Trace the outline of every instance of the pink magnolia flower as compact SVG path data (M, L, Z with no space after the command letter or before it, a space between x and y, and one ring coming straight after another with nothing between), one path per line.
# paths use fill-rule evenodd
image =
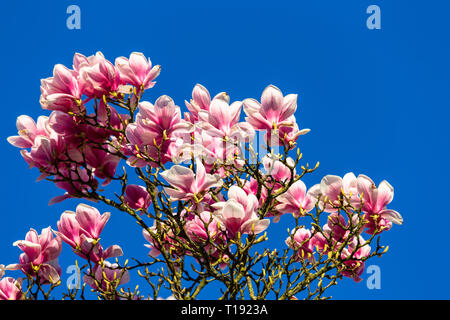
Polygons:
M151 61L145 57L142 53L138 52L132 52L129 59L124 57L120 57L116 58L115 63L116 67L120 73L121 82L125 84L130 84L134 86L139 89L142 87L145 90L151 88L155 85L154 79L160 74L161 68L159 65L152 67Z
M120 83L120 74L116 67L111 62L104 58L103 53L99 52L95 56L95 58L87 58L84 60L79 62L76 68L78 69L79 75L78 81L79 81L83 93L89 97L93 97L102 98L104 95L109 96L112 92L116 92L118 90Z
M284 96L278 88L270 84L263 92L261 98L261 103L253 99L247 99L243 100L244 110L247 116L245 120L257 130L266 131L266 141L272 145L278 145L279 142L291 144L296 141L299 136L307 133L310 129L299 130L294 114L297 108L297 94L291 94Z
M96 264L93 268L92 273L88 269L88 274L83 276L83 281L89 285L95 290L99 290L100 289L107 292L118 286L129 282L130 278L129 271L123 268L120 268L118 264L114 263L113 264L108 261L104 261L101 263Z
M67 191L64 195L51 199L51 204L73 197L79 197L86 192L97 188L98 182L93 175L88 175L86 169L73 163L68 164L66 160L82 161L83 159L81 143L85 143L86 138L93 138L95 134L89 134L80 130L76 127L68 127L68 123L74 124L71 116L59 111L53 111L50 118L42 116L38 118L37 125L29 116L20 116L17 120L17 127L20 135L7 138L9 143L20 148L30 148L19 151L30 168L37 167L41 172L38 181L50 176L56 176L55 185ZM96 176L102 179L106 179L105 184L112 177L119 158L103 153L97 150L96 152L86 152L86 157L91 163L90 169L95 172ZM96 140L106 139L109 135L104 136ZM93 157L91 153L96 153Z
M194 214L192 219L186 222L185 227L186 232L190 239L196 243L202 245L210 261L214 262L220 259L223 261L228 260L229 256L219 249L226 244L226 239L225 235L220 228L218 222L210 212L206 211L203 211L198 214ZM223 270L226 266L226 263L221 263L220 266ZM200 260L204 260L202 257Z
M186 167L178 165L175 165L160 174L172 187L164 187L165 192L170 196L172 201L183 200L194 200L196 203L201 201L202 194L212 188L221 186L223 182L218 174L215 175L207 174L204 166L201 161L196 160L196 174L190 169Z
M243 188L246 192L248 195L252 194L258 197L259 201L259 205L261 205L265 202L268 195L268 189L263 186L261 186L261 191L259 197L258 196L258 181L255 179L251 177L250 179L245 181L244 184Z
M12 136L8 138L8 142L17 147L22 148L30 148L30 151L24 149L21 150L21 154L28 164L32 167L44 168L47 171L56 171L55 162L59 159L64 159L65 157L64 153L65 145L62 137L49 127L49 118L42 116L38 118L37 125L29 116L19 116L16 123L19 134L19 136Z
M201 243L210 239L216 239L221 234L220 229L217 222L209 211L204 211L199 214L195 214L192 219L186 222L185 227L186 232L189 237L195 241Z
M296 251L295 256L297 261L302 260L308 259L314 262L314 255L313 257L314 249L314 244L311 240L311 232L304 228L298 228L297 230L293 230L291 235L285 240L286 245L292 249Z
M345 212L344 215L338 212L334 212L329 215L327 219L327 223L322 228L325 235L328 239L331 239L336 242L343 242L347 238L351 231L355 229L358 226L359 218L357 214L354 214L351 219L351 221L346 221L346 216Z
M154 165L160 159L163 164L171 160L171 151L178 138L185 136L190 137L191 126L187 122L182 120L180 108L176 106L173 100L167 96L160 96L153 106L150 102L141 102L139 105L139 111L136 117L135 123L129 124L126 129L126 135L135 154L130 157L127 162L130 166L139 167L143 167L149 163L143 159L146 157L145 153L149 155L153 161L149 161ZM160 153L157 151L160 146Z
M258 199L252 194L248 195L244 190L236 186L231 186L228 192L228 200L225 202L218 202L212 205L216 210L215 217L218 220L221 227L226 230L230 238L234 238L238 233L243 234L257 234L263 232L270 224L270 219L260 219L257 213L258 203Z
M112 257L121 256L123 253L120 247L116 245L110 246L105 251L98 242L101 234L110 216L109 212L102 214L95 208L84 204L79 204L76 209L76 212L70 211L66 211L61 215L60 219L57 223L58 231L56 233L65 242L70 245L76 254L85 259L89 258L91 260L95 262Z
M364 270L365 266L365 260L370 254L371 248L367 243L365 246L365 240L360 236L354 238L347 248L344 248L341 254L341 258L345 266L341 272L342 275L351 278L356 282L359 282L363 279L360 277Z
M290 181L290 179L296 177L296 172L295 167L293 170L291 176L291 169L278 159L267 154L262 160L263 165L265 170L265 175L270 177L276 187L273 189L276 190L281 187L282 187L281 183L286 183ZM285 160L290 167L294 167L294 163L292 158L289 157Z
M119 136L119 134L115 131L99 127L94 121L88 118L83 118L74 116L58 111L53 111L48 119L48 123L52 130L64 137L65 142L74 148L86 144L86 141L98 143L102 143L109 139L112 136ZM123 126L120 118L127 119L126 115L119 115L116 109L108 105L109 113L106 109L105 105L102 101L98 103L96 121L103 125L110 125L113 129L122 130ZM94 115L89 115L90 117L94 117Z
M201 121L199 125L201 129L205 130L212 136L224 138L226 137L234 140L239 139L237 140L247 139L251 140L254 135L254 130L247 122L239 122L242 104L240 101L235 102L229 105L228 101L229 99L227 94L225 97L214 98L211 102L209 107L209 111L201 110L198 113L199 120Z
M14 278L10 277L5 277L0 280L0 300L19 300L21 299L23 294L21 289L22 285L22 281L20 280L15 280Z
M79 53L75 53L73 59L73 69L79 77L80 73L80 72L83 67L89 67L101 62L105 60L104 55L99 51L94 55L92 55L87 57L82 54Z
M135 185L131 184L126 187L125 191L124 202L132 209L136 210L141 209L146 210L149 206L152 201L150 195L145 187L139 185Z
M56 64L53 70L53 77L41 80L41 92L40 103L43 109L52 110L57 110L65 112L69 112L79 113L85 110L81 103L81 91L78 82L76 72L67 68L60 64Z
M360 194L362 195L363 203L362 211L367 214L363 217L369 221L367 225L366 233L370 234L379 233L383 231L388 230L392 227L392 223L399 224L403 224L403 218L397 211L385 208L393 200L394 190L392 186L385 180L381 182L377 188L373 181L368 177L364 175L359 175L357 179L357 188Z
M185 101L185 104L190 113L187 113L185 117L192 123L198 122L198 115L200 111L209 111L211 101L211 97L209 91L203 86L199 84L196 84L192 92L192 98L189 102Z
M351 172L346 174L343 178L333 175L328 175L323 178L319 186L313 186L314 193L310 194L317 199L320 194L320 199L319 206L324 209L324 211L329 213L336 212L342 203L345 205L351 204L355 208L359 208L361 200L358 195L357 181L355 175ZM342 195L342 191L349 200L349 203Z
M309 212L314 209L316 203L314 198L308 193L307 193L305 184L300 179L290 186L287 191L276 198L279 204L274 208L282 214L287 213L293 213L296 217L304 215L307 212Z
M34 144L35 138L38 136L50 136L50 130L48 127L48 117L42 116L38 117L37 123L30 117L26 115L22 115L17 118L16 124L19 135L17 136L11 136L7 138L7 141L14 146L20 148L31 148Z
M293 116L297 108L297 94L290 94L284 97L281 91L277 87L270 85L264 89L261 98L261 103L260 103L254 99L247 99L243 101L244 106L244 110L248 117L246 119L255 129L262 130L270 130L274 128L278 128L284 125L290 125L296 120Z
M294 122L290 125L284 125L275 130L272 130L270 140L271 138L270 144L274 146L286 144L293 147L299 136L307 134L311 129L302 129L300 130L297 123Z
M21 240L14 242L13 246L17 246L24 252L20 255L19 264L12 264L7 266L5 270L22 270L26 275L30 275L34 277L39 276L41 283L55 283L59 281L61 272L61 269L58 263L58 257L62 251L61 238L58 236L54 238L50 227L42 230L40 235L32 228L26 235L25 240Z

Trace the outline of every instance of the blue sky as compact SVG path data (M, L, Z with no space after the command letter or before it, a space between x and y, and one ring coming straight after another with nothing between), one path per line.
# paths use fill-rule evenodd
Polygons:
M329 292L338 299L449 299L447 270L450 260L447 250L449 215L445 206L449 191L449 144L448 121L450 114L450 50L448 17L450 2L442 0L431 1L362 1L259 1L255 2L231 1L215 4L210 1L190 2L133 1L125 5L122 1L73 1L14 3L2 3L0 22L3 46L0 54L2 65L1 77L3 121L0 131L2 182L0 187L3 198L0 239L0 264L16 263L20 251L11 245L15 240L22 239L29 228L41 229L50 225L54 228L63 210L74 210L79 201L71 200L48 207L48 200L62 192L49 182L35 182L39 172L27 168L18 151L5 141L8 136L16 134L15 119L23 113L34 117L48 113L39 107L40 79L51 75L55 63L71 66L74 52L90 55L100 50L112 61L118 56L127 56L133 51L141 51L163 67L157 85L146 96L152 102L161 94L168 94L182 107L196 83L201 83L214 93L226 90L234 101L250 97L259 98L263 89L270 84L276 85L285 93L299 93L299 106L296 116L300 126L310 128L311 132L299 140L304 159L311 163L320 162L319 169L304 180L309 187L327 174L343 175L349 171L369 175L377 184L385 178L395 187L395 197L390 207L403 214L404 226L396 226L382 237L391 248L384 257L368 262L381 267L381 290L369 290L364 282L357 284L347 278ZM127 256L144 258L147 252L137 225L122 213L114 211L101 239L107 245L116 243L122 246ZM381 7L381 30L368 30L366 8L373 3ZM66 8L75 3L81 8L81 30L68 30ZM60 263L64 269L74 262L75 257L65 245ZM284 217L276 228L289 227L289 219ZM274 235L272 242L285 240ZM101 212L109 210L104 206L98 205Z

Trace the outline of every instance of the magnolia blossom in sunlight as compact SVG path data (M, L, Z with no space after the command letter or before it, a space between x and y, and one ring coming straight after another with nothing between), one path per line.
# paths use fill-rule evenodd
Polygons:
M44 116L38 117L37 123L30 117L26 115L22 115L17 118L16 125L19 135L17 136L12 136L8 137L7 141L14 146L20 148L31 148L34 144L35 140L37 136L50 136L50 131L48 127L48 117Z
M274 128L279 128L283 126L288 126L295 122L295 118L293 116L297 108L297 94L291 94L284 96L281 91L277 87L270 85L264 89L261 98L261 103L260 103L254 99L248 99L244 100L244 110L248 116L247 120L255 129L262 130L270 130Z
M3 278L0 277L0 300L20 300L23 296L21 288L22 286L22 282L21 280L17 280L11 277L7 277Z
M72 111L73 112L79 112L85 110L81 103L81 97L82 93L76 71L71 70L60 64L56 64L53 70L53 77L41 80L41 93L40 102L43 109L54 110L58 110L66 112Z
M212 205L216 209L215 216L224 230L226 230L230 238L233 238L237 233L244 234L257 234L266 230L270 223L270 219L260 219L257 214L258 200L254 195L249 195L242 189L236 186L232 186L228 192L228 200L225 202L218 202Z
M110 216L109 212L102 214L95 208L84 204L79 204L76 209L76 212L70 211L65 211L61 216L57 224L58 230L54 232L66 243L71 247L76 254L85 259L89 258L91 261L95 262L112 257L121 256L123 253L120 247L116 245L113 245L104 250L98 241L103 230Z
M159 161L164 164L172 159L172 152L178 138L188 136L192 126L181 118L181 112L179 107L175 105L173 100L167 96L161 96L156 101L154 105L146 101L139 103L139 111L136 116L136 120L134 124L129 124L126 129L126 135L130 143L130 149L133 150L131 155L126 162L131 166L138 167L143 167L150 163L155 167Z
M91 97L96 97L100 98L104 96L117 91L120 84L120 75L118 70L111 62L104 58L103 54L98 53L94 62L87 64L83 64L79 69L79 80L80 84L83 89L83 93Z
M245 120L255 128L253 129L266 131L269 135L266 140L271 142L271 135L274 135L283 142L289 143L295 143L298 137L309 132L309 129L299 130L294 114L297 109L297 94L289 94L283 97L281 90L271 84L264 89L261 98L261 103L254 99L247 99L243 100L244 110L247 116Z
M138 52L133 52L128 59L124 57L120 57L116 58L115 63L116 68L119 70L121 82L125 84L129 84L134 86L139 89L142 87L145 90L151 88L155 85L154 79L159 75L161 68L159 65L153 67L151 61L145 57L142 53Z
M291 235L285 240L286 245L296 251L296 259L302 260L307 259L314 259L313 253L314 251L314 246L311 240L311 232L304 228L300 228L294 231L293 231Z
M314 198L310 194L307 190L305 185L302 180L298 180L298 181L291 185L287 191L279 196L276 200L280 203L274 208L281 213L292 213L296 216L302 216L304 213L309 212L314 209L316 202Z
M40 282L45 283L56 283L59 281L62 270L57 261L62 249L61 240L60 236L54 237L51 228L49 227L42 230L41 234L39 235L36 230L32 229L26 234L25 239L16 241L13 245L18 247L24 252L20 255L18 264L11 264L6 267L6 270L21 270L25 275L29 275L35 277L39 277Z
M208 112L210 107L211 97L209 91L203 86L199 84L196 84L192 92L192 98L189 102L185 101L186 108L190 111L185 114L186 119L194 124L198 121L199 113L201 110ZM219 97L223 95L222 92Z
M340 257L344 260L344 267L342 271L342 275L351 278L356 282L360 282L362 280L361 276L364 270L365 266L365 259L369 256L371 249L370 245L365 244L365 240L361 237L355 237L348 247L343 250Z
M346 205L352 205L356 208L360 206L361 201L359 197L358 192L356 176L351 172L346 174L343 178L335 175L327 175L323 177L319 185L313 187L314 193L310 193L317 198L320 196L320 200L319 205L324 211L329 213L336 212L342 203Z
M247 138L252 139L254 132L253 128L247 122L239 122L242 106L242 102L238 101L234 102L229 106L229 98L227 94L225 98L221 97L214 98L211 102L208 111L204 110L199 110L198 115L201 129L205 130L212 136L216 137L237 139L241 140Z
M366 232L370 234L377 233L388 230L392 227L392 223L399 224L403 224L403 217L396 211L385 207L393 200L394 194L394 189L386 180L382 181L377 188L373 181L368 177L364 175L359 175L357 179L357 187L360 194L362 194L363 204L362 211L366 213L365 218L369 221L366 225Z
M165 192L171 197L172 201L181 200L193 200L196 202L202 201L202 193L212 188L221 186L223 182L219 175L215 175L207 174L204 166L200 161L196 161L196 172L195 172L188 168L180 165L175 165L160 174L171 186L164 188Z
M137 210L137 209L141 209L146 210L149 206L152 200L151 199L150 195L146 189L145 187L138 185L133 185L131 184L126 187L125 192L124 202L131 208Z

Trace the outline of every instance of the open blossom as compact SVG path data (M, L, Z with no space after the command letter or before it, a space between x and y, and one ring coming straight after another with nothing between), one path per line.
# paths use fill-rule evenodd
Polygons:
M28 163L30 168L37 167L41 172L38 181L52 175L58 176L54 184L65 190L66 194L54 198L50 200L50 204L65 200L71 197L79 197L80 193L97 188L98 182L91 176L89 176L86 169L73 163L67 164L68 155L75 160L81 160L76 157L81 157L80 151L64 136L54 130L49 122L53 117L39 117L36 124L29 116L20 116L17 120L17 127L19 132L19 136L13 136L8 138L8 142L17 147L24 148L20 152L25 161ZM102 169L98 170L97 174L103 177L112 173L112 166L107 162L101 164ZM62 112L54 111L54 113L63 114ZM107 169L110 171L103 171Z
M124 129L121 119L128 119L129 116L122 114L120 116L116 109L109 105L105 105L103 101L99 101L97 108L97 116L96 121L105 126L109 125L114 130L110 130L97 126L95 122L90 118L82 118L58 111L54 111L49 115L48 123L52 130L63 136L65 141L70 145L78 146L87 142L101 143L106 141L112 136L117 137L121 135L116 131ZM90 117L94 117L94 113L88 116Z
M268 132L267 141L271 141L271 144L277 145L279 141L272 141L272 135L275 134L276 138L284 142L295 142L299 135L309 132L309 129L299 130L294 115L297 109L297 95L293 94L283 95L280 89L272 85L270 85L263 90L260 103L254 99L246 99L243 101L244 111L247 115L246 120L254 129Z
M116 67L111 62L104 58L102 53L98 52L95 57L95 59L87 60L79 65L79 82L84 94L90 97L102 98L105 94L107 96L118 90L120 83L120 74Z
M200 111L209 111L211 101L211 97L209 91L203 86L199 84L196 84L192 92L192 98L189 102L185 101L185 104L189 111L189 113L186 113L185 116L192 124L198 121L198 116Z
M362 194L363 204L362 211L367 214L363 217L369 221L366 225L366 232L369 234L379 233L383 231L388 230L392 227L392 223L399 224L403 224L403 218L397 211L385 208L393 200L394 190L392 186L385 180L381 182L377 188L373 181L368 177L364 175L359 175L357 179L357 187L360 194Z
M102 214L95 208L84 204L79 204L76 209L76 212L70 211L65 211L61 216L57 224L58 230L56 234L60 236L62 240L72 247L73 251L82 258L88 258L93 261L96 262L103 259L120 256L123 254L121 248L116 245L111 246L104 250L98 241L100 237L100 235L110 216L109 212Z
M269 184L275 185L274 190L276 190L283 186L281 183L285 183L289 182L291 178L295 177L296 173L295 167L292 171L289 167L294 167L294 162L292 158L288 157L286 160L287 166L281 161L275 157L268 155L261 159L265 170L265 176L270 177Z
M316 202L314 198L307 192L305 184L300 179L290 186L288 190L284 193L277 197L278 205L274 208L281 213L293 213L296 217L304 215L304 213L309 212L314 209Z
M75 71L71 70L60 64L56 64L53 70L53 77L41 80L41 93L40 102L43 109L52 110L57 110L65 112L71 112L78 113L84 110L84 108L81 103L81 97L82 93L77 78L77 74Z
M198 115L200 122L200 127L211 135L216 137L238 139L246 138L251 140L254 135L254 130L247 122L239 122L242 105L241 101L233 102L230 106L228 101L229 99L227 94L225 97L214 98L211 102L208 111L204 110L199 110Z
M21 290L22 282L21 280L17 280L11 277L0 278L0 300L19 300L21 299L23 294Z
M215 239L221 234L220 229L217 222L213 217L211 213L207 211L204 211L199 214L195 214L192 219L186 222L185 227L186 232L188 236L197 242L207 241L208 238Z
M248 180L244 181L244 184L243 189L246 193L250 195L251 194L256 195L258 199L259 205L261 205L265 202L268 195L268 189L263 186L261 186L260 194L258 196L258 182L255 178L251 178Z
M132 185L127 185L126 189L125 190L124 202L132 209L136 210L138 209L142 209L146 210L149 206L151 202L151 198L150 195L145 187L131 184Z
M129 282L130 276L128 270L120 268L118 264L107 261L103 261L97 264L93 268L92 273L88 269L88 274L83 276L83 281L89 285L95 290L100 289L107 292L118 286Z
M159 159L163 164L171 160L173 148L178 138L186 137L189 138L191 127L186 121L182 120L180 108L176 106L173 100L167 96L161 96L156 100L155 105L145 101L139 104L139 111L136 117L135 123L129 124L126 129L126 135L131 144L130 147L133 151L133 155L126 161L130 166L139 167L143 167L149 163L143 159L146 155L150 156L150 163L154 166Z
M12 136L8 137L7 141L14 146L20 148L31 148L34 144L35 138L38 136L50 136L50 130L48 127L48 117L44 116L38 117L37 123L30 117L26 115L22 115L17 118L16 125L18 132L19 136Z
M21 153L23 157L30 166L31 167L36 167L45 169L47 171L55 171L55 165L56 160L65 158L64 153L65 145L62 137L52 130L48 122L50 118L42 116L38 118L37 125L32 118L23 115L18 117L16 123L19 135L20 136L12 136L8 138L8 142L17 147L22 148ZM28 148L31 150L24 150Z
M270 130L274 128L278 128L284 125L289 124L289 125L295 122L295 118L292 117L297 109L297 94L290 94L284 97L281 91L277 87L270 85L264 89L261 98L261 103L260 103L254 99L248 99L244 100L244 110L248 116L247 121L254 126L255 129L264 130Z
M364 270L365 266L365 259L370 255L371 247L367 244L365 244L365 240L360 236L354 238L351 242L347 248L344 248L341 254L341 258L343 261L344 267L341 271L342 275L351 278L356 282L360 282L362 280L360 276L361 276Z
M6 270L21 270L26 274L34 277L39 276L41 283L55 283L59 281L61 269L58 263L58 258L62 249L61 240L60 236L54 237L50 227L42 230L40 235L32 228L26 235L25 240L21 240L14 242L14 246L18 247L24 252L20 255L18 264L7 265Z
M189 168L179 165L175 165L160 174L172 187L164 187L165 192L170 196L172 201L181 200L194 200L197 202L201 200L203 193L211 188L221 186L223 182L219 175L215 175L207 174L204 166L201 161L197 160L196 162L196 174Z
M355 175L351 172L346 174L343 178L333 175L328 175L323 178L319 186L313 186L314 193L310 194L317 198L320 196L320 200L319 205L324 211L329 213L336 212L342 203L345 205L351 204L354 208L359 208L361 201L358 195L357 181ZM345 198L343 197L342 192L345 196Z
M342 242L347 236L350 232L349 226L348 226L344 217L342 214L335 212L329 215L327 220L327 224L324 225L323 230L325 234L329 237L333 238L336 241Z
M115 61L115 65L118 70L120 74L120 78L122 83L132 85L139 89L142 87L145 90L151 88L155 85L154 79L158 76L161 70L161 66L157 65L153 67L151 61L145 57L142 53L138 52L133 52L128 59L124 57L118 57Z
M298 228L297 230L293 231L291 235L285 240L286 245L292 249L296 251L296 260L303 260L308 259L313 261L314 259L313 252L314 254L314 244L311 240L311 232L304 228Z
M228 192L228 200L225 202L218 202L212 205L216 209L215 218L218 220L221 227L226 230L230 238L234 238L238 233L243 234L257 234L264 231L270 224L270 219L260 219L257 213L258 203L258 199L252 194L248 194L242 189L236 186L231 186Z

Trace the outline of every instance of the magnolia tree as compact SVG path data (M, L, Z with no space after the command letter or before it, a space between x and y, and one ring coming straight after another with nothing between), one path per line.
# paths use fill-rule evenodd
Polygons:
M326 290L345 277L360 281L367 259L385 254L387 247L380 244L380 234L403 222L400 214L386 206L393 200L393 187L385 180L377 186L368 176L349 173L342 177L329 174L308 189L301 178L318 168L303 164L297 138L310 130L300 129L296 121L297 94L284 95L277 87L270 85L263 90L260 100L250 98L233 103L224 91L211 98L207 89L199 84L194 87L191 100L185 102L188 112L183 113L169 96L160 96L153 104L142 100L144 92L154 86L161 69L140 53L132 53L129 58L119 57L112 64L100 52L92 56L75 53L72 70L58 63L54 68L53 76L41 81L40 107L51 112L49 116L41 116L35 121L24 114L17 118L18 135L9 137L8 142L19 149L25 161L40 172L39 180L48 180L66 192L50 200L50 204L77 197L82 202L72 211L64 211L57 222L39 233L31 228L23 239L13 243L22 251L17 263L0 267L0 299L53 299L52 290L61 285L61 268L57 260L64 245L79 257L83 286L63 290L62 299L84 299L87 288L103 299L156 299L169 292L174 299L197 299L208 286L208 299L324 299ZM110 212L102 214L94 207L95 203L103 203L135 220L141 229L135 231L150 250L145 261L129 258L123 264L116 258L123 255L120 245L105 246L99 238L110 217ZM126 287L131 274L145 279L146 290ZM283 214L289 214L291 226L283 236L276 224ZM268 248L267 241L272 233L285 240L274 251ZM4 277L5 270L19 270L24 274L20 278Z

